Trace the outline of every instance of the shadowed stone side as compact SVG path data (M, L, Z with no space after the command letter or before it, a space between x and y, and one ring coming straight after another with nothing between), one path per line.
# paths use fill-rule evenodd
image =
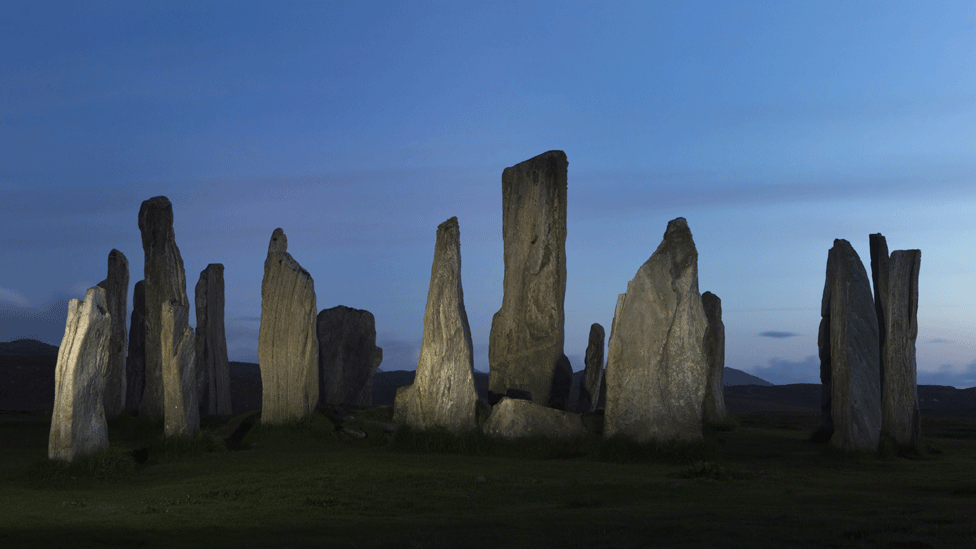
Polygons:
M134 413L139 411L144 389L145 371L145 295L144 291L145 281L141 280L134 285L133 294L133 309L130 321L130 328L128 336L128 355L126 359L126 410Z
M877 315L867 274L859 257L848 241L837 238L828 255L826 280L822 303L822 319L819 338L824 403L822 427L824 437L830 435L830 444L844 451L875 451L878 447L881 425L880 356Z
M899 446L912 447L917 443L920 433L920 416L917 392L916 344L917 332L918 283L921 250L896 250L890 255L886 310L886 342L883 351L885 373L882 388L882 431L893 439Z
M125 408L127 374L126 367L126 336L127 298L129 278L128 262L124 254L115 248L109 254L107 278L97 285L106 290L106 299L108 310L112 317L112 330L109 345L109 353L105 374L106 378L103 398L106 420L115 419Z
M874 301L878 322L879 332L880 368L881 384L884 385L885 366L884 362L885 358L884 353L886 334L886 313L889 282L889 253L885 237L879 233L869 235L869 247Z
M332 404L372 407L373 376L381 364L383 357L382 349L376 346L375 316L368 311L341 306L319 311L316 325L319 348L319 405Z
M195 355L195 338L193 329L188 325L189 311L187 306L177 301L170 301L161 308L161 342L163 347L164 423L164 431L167 436L177 435L194 436L199 430L198 382Z
M628 284L627 293L619 295L609 339L606 373L606 405L604 433L607 438L617 434L639 441L693 440L702 438L702 411L708 368L703 343L707 323L698 286L697 252L686 219L678 218L669 223L661 244Z
M229 365L226 341L224 318L224 266L220 264L210 264L200 274L199 280L195 287L196 323L196 348L197 374L201 379L200 396L200 413L209 416L229 416L232 412Z
M724 400L724 388L723 384L725 353L725 331L722 316L721 298L710 292L705 292L702 296L702 303L706 318L708 323L703 342L708 365L708 376L703 407L703 421L716 423L725 421L727 417L727 412Z
M552 394L557 367L561 367L564 350L564 304L566 277L566 218L568 161L563 151L550 151L504 170L502 176L504 263L504 290L502 308L493 316L489 342L489 390L493 398L508 394L518 394L530 397L532 401L544 405L565 404L572 384L558 387L567 394Z
M175 241L172 204L164 195L144 201L139 212L139 225L145 257L144 269L145 277L145 377L143 395L140 405L140 416L155 421L162 421L164 417L164 390L162 378L163 347L161 341L161 312L163 305L173 300L189 308L183 261Z
M440 426L456 432L477 428L476 410L478 398L474 383L472 338L464 305L461 278L460 236L457 218L453 217L438 226L428 297L424 317L424 334L414 384L397 391L394 409L394 421L421 428Z
M107 425L103 405L103 393L112 327L112 320L107 307L105 291L102 287L88 288L84 302L74 298L69 301L65 332L59 349L55 377L55 396L49 440L48 455L50 459L73 461L77 456L88 453L108 445Z
M490 436L512 439L524 437L541 436L551 438L576 437L586 435L586 429L579 414L558 410L521 399L503 398L492 409L491 414L482 427L483 432Z
M603 376L605 331L601 324L595 323L591 325L584 361L585 366L584 375L580 383L578 412L587 413L595 411L599 403L601 391L604 381Z
M262 308L258 350L262 382L262 405L261 422L269 424L280 423L289 419L303 417L313 412L318 402L318 342L316 332L316 299L312 277L287 252L287 238L281 228L274 231L269 244L262 285Z

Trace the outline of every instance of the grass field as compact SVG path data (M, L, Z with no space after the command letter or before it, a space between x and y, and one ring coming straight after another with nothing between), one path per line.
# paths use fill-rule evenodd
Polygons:
M229 431L213 424L198 440L163 439L160 428L126 417L110 425L111 449L69 467L46 460L49 415L0 413L0 547L454 547L548 547L571 548L652 547L976 547L976 420L925 419L921 454L842 455L807 441L819 418L805 415L757 414L736 417L736 425L707 430L704 443L663 447L642 446L592 437L562 442L531 440L516 444L490 440L475 434L456 438L441 432L398 431L394 436L369 423L358 424L371 435L363 441L338 432L324 415L278 428L255 427L231 450L220 441ZM356 419L389 420L389 408L360 412Z

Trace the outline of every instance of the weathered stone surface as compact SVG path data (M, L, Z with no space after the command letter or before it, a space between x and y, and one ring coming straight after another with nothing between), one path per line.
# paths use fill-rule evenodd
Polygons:
M875 451L878 446L881 426L880 385L880 358L878 320L866 271L857 253L847 240L837 239L829 252L822 306L819 339L823 393L823 417L821 430L824 437L829 436L830 444L842 450Z
M882 362L884 369L882 392L882 433L891 437L899 445L909 447L916 445L920 432L920 418L917 388L916 354L918 291L918 282L921 254L920 250L896 250L890 255L886 307L886 336Z
M197 374L201 379L200 396L200 414L212 416L229 416L232 411L230 387L230 377L224 321L224 266L220 264L210 264L201 273L195 288L196 322L196 348Z
M116 249L112 249L108 257L108 277L97 285L106 290L106 299L108 310L112 318L112 328L109 346L109 352L105 375L106 379L103 397L106 419L113 419L119 415L125 407L127 374L126 369L126 346L127 329L126 325L128 284L129 280L128 262L124 254Z
M721 422L726 420L727 412L724 400L724 387L723 383L725 354L725 333L722 315L721 298L710 292L705 292L702 296L702 303L707 321L707 326L703 342L704 349L708 365L708 373L705 398L703 405L703 422Z
M376 346L375 318L369 311L340 306L320 311L317 317L317 334L319 349L319 404L323 406L327 404L349 405L367 407L372 406L373 376L383 359L382 349Z
M708 363L702 343L707 324L698 287L697 252L685 218L677 218L669 223L661 244L628 284L627 292L619 296L609 339L606 378L607 397L604 430L607 437L619 434L638 441L659 440L692 440L702 438L702 411L707 379Z
M195 346L196 342L193 329L189 325L189 307L175 300L165 304L161 310L161 339L163 356L164 416L164 431L166 435L177 435L194 436L199 430L198 382L195 355Z
M881 369L882 385L885 370L884 365L884 349L886 334L885 328L886 324L885 309L887 305L889 270L889 253L885 237L879 233L869 235L869 245L875 308L878 320L879 334L879 348L881 352Z
M74 299L69 301L65 332L59 350L56 371L55 397L49 441L49 459L72 461L77 457L108 445L107 425L104 411L103 394L112 328L112 320L107 306L105 289L99 287L88 288L84 302Z
M563 151L550 151L504 170L502 177L503 202L504 290L502 307L493 317L489 343L489 390L494 398L514 392L529 395L533 402L545 405L566 402L571 384L559 388L567 394L554 394L553 387L557 368L564 354L564 304L566 277L566 209L568 161Z
M133 294L133 310L131 314L130 327L128 338L128 355L126 359L126 410L134 413L139 411L144 389L145 369L145 281L141 280L134 285Z
M595 411L599 403L602 386L604 382L603 377L605 330L598 322L591 325L584 361L585 366L584 373L579 389L578 411L586 413Z
M271 424L308 415L315 409L319 396L318 373L318 342L316 334L316 299L313 279L287 251L287 240L282 228L274 231L269 244L262 285L262 309L258 349L262 381L262 422Z
M440 426L456 432L477 428L477 394L474 383L472 338L464 305L461 278L460 236L457 218L453 217L438 226L428 297L424 317L424 334L414 384L397 391L394 410L395 421L422 428Z
M140 406L140 416L157 421L164 419L164 393L162 367L164 353L161 338L161 313L163 306L174 300L189 308L183 261L176 245L173 227L173 211L171 202L164 195L143 201L139 214L139 222L145 258L144 266L145 280L145 324L146 328L145 351L145 378L143 396Z
M582 436L586 434L586 429L579 414L563 411L540 405L524 399L513 399L504 397L492 407L491 413L482 428L486 435L511 439L525 437L538 436L557 438Z

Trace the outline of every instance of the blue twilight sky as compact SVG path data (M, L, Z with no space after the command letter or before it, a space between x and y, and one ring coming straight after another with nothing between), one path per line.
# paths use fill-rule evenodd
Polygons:
M225 264L227 336L231 359L256 361L264 257L274 228L284 228L292 255L313 275L319 310L341 304L373 311L386 370L416 367L437 224L454 215L461 225L464 298L476 348L475 367L486 371L489 325L502 300L501 174L503 169L550 149L566 150L569 160L566 320L566 353L580 370L590 324L599 321L609 333L617 296L658 245L670 218L686 217L699 251L700 289L722 297L727 338L726 364L780 383L819 382L817 334L827 252L836 237L850 240L869 270L868 234L882 232L891 250L921 248L918 353L919 382L976 386L976 3L899 1L379 2L167 2L3 0L0 8L0 342L28 336L59 345L69 300L104 278L109 250L119 248L130 260L130 287L142 277L143 259L137 216L142 200L164 194L174 203L176 237L185 263L189 295L207 263Z

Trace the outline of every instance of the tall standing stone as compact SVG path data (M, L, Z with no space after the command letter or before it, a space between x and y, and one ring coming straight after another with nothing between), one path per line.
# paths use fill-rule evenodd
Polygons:
M502 175L504 264L504 291L502 307L493 317L489 343L489 390L494 399L507 394L528 395L534 403L553 405L567 400L571 384L560 387L560 394L554 394L553 386L565 378L568 360L564 358L564 303L566 279L566 264L567 158L563 151L550 151L504 170Z
M106 419L115 419L125 408L127 374L126 369L126 334L127 298L129 277L128 262L124 254L116 249L112 249L108 257L108 277L97 285L106 290L106 299L108 310L112 318L112 329L109 344L108 360L105 373L106 378L103 396Z
M128 354L126 362L126 410L133 413L139 411L144 389L145 379L145 281L141 280L134 285L133 292L133 310L131 315L128 345Z
M382 362L382 349L376 346L375 318L369 311L340 306L320 311L317 317L317 335L319 347L319 403L372 407L373 376Z
M164 353L161 338L161 312L164 305L173 300L189 308L183 261L175 241L172 204L164 195L143 201L139 214L139 222L144 252L146 325L145 382L143 396L140 406L140 416L156 421L164 420L164 393L162 367Z
M164 415L164 431L167 436L176 435L194 436L199 430L198 383L195 356L195 346L196 342L193 329L189 325L189 307L174 300L163 305L161 312L161 338L163 357Z
M880 373L882 386L884 383L885 368L884 363L884 351L886 335L886 311L889 282L889 253L885 237L879 233L869 235L869 245L875 308L878 320L879 334L879 347L881 360Z
M478 398L474 383L472 338L464 305L461 278L460 236L457 218L453 217L438 226L428 297L424 317L424 334L414 383L397 391L394 412L395 420L416 427L441 426L455 432L477 428L476 406Z
M587 413L595 411L599 403L601 391L604 381L603 369L604 359L605 329L598 323L591 324L584 362L585 366L583 378L581 380L579 390L579 402L578 407L580 412Z
M200 414L212 416L229 416L232 412L229 365L225 332L224 315L224 266L220 264L210 264L201 273L195 288L196 323L196 357L198 373L203 385L200 392Z
M725 333L722 315L721 298L710 292L705 292L702 296L702 304L708 324L703 341L704 350L708 365L708 372L705 397L703 408L703 422L724 422L728 416L724 400L724 386L723 382L725 357Z
M707 322L698 287L697 251L685 218L676 218L669 223L661 244L628 284L627 293L619 295L609 339L606 373L606 404L604 432L607 437L619 434L638 441L694 440L702 438L702 412L707 380L708 365L703 345Z
M822 318L819 337L823 399L822 409L824 414L821 430L833 446L848 451L875 451L878 447L881 425L880 357L878 319L867 274L859 257L848 241L837 238L829 252L822 306Z
M104 412L103 393L112 327L112 320L107 306L105 289L99 287L88 288L84 302L74 299L69 301L65 332L59 350L55 376L56 384L48 453L50 459L72 461L77 457L108 445L107 423Z
M264 268L262 287L262 308L258 350L262 382L262 407L261 422L270 424L279 423L290 418L301 418L313 412L318 402L319 393L318 378L318 342L316 334L316 300L313 279L287 251L287 237L281 228L273 231Z
M886 337L883 352L883 365L885 370L882 388L882 432L893 439L896 444L906 447L914 446L918 440L920 432L920 416L917 392L916 345L917 334L918 280L921 254L920 250L896 250L890 255L886 308Z

